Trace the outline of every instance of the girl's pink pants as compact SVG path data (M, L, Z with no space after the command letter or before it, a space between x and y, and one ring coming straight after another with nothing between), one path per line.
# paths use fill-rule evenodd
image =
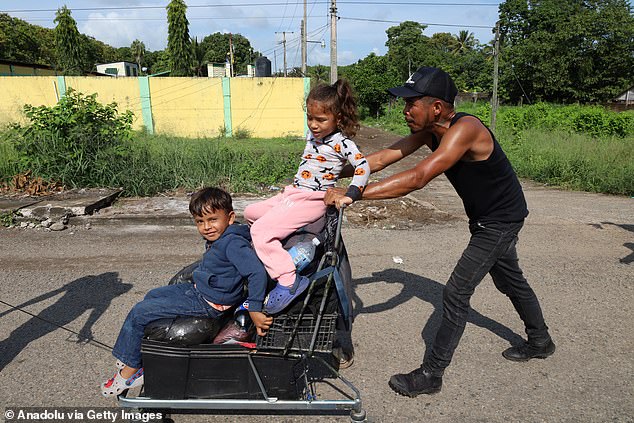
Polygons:
M323 201L326 191L310 191L296 188L290 185L284 188L283 192L267 200L249 205L244 209L244 215L251 227L251 235L256 253L264 265L270 277L283 286L289 287L294 284L296 275L294 264L289 254L282 246L281 241L300 228L317 220L325 214L326 206Z

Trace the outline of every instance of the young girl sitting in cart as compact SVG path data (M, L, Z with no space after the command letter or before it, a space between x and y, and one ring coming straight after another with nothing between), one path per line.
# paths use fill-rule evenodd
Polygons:
M264 308L266 313L275 314L280 312L309 286L308 278L297 274L292 258L283 247L281 241L300 228L320 218L325 214L326 206L323 201L327 189L334 186L344 165L350 163L356 170L345 196L338 201L337 207L359 200L370 175L369 165L351 138L355 136L359 127L356 106L351 87L347 81L339 80L331 85L322 85L312 89L306 101L308 127L310 131L298 170L291 185L286 186L283 192L267 200L249 205L245 208L244 215L251 227L251 234L255 250L270 276L277 284L268 295Z
M163 286L149 291L143 300L135 305L129 313L122 327L112 353L117 359L118 370L113 377L101 385L102 393L106 397L119 395L126 390L143 384L141 345L145 327L151 322L163 318L174 318L180 316L207 317L218 319L227 311L243 301L243 279L248 279L248 291L249 313L259 335L264 335L272 323L272 319L261 312L268 280L266 272L251 246L251 238L248 225L234 224L235 215L230 194L218 188L205 188L192 195L189 208L199 232L206 241L206 249L199 266L193 273L193 284L186 283Z

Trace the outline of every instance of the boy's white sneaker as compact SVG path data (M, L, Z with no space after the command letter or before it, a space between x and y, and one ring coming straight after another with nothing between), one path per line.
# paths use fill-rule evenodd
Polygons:
M126 380L121 376L120 371L117 371L113 377L102 384L101 387L102 395L106 397L112 397L120 395L125 391L132 388L143 385L143 368L140 368L136 373Z

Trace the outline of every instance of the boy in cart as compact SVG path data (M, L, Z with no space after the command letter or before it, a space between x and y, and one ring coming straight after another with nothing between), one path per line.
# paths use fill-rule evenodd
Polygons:
M209 187L200 190L192 196L189 207L200 235L206 240L206 249L199 266L193 273L193 284L175 284L156 288L148 292L144 299L132 308L125 320L113 349L113 354L117 359L117 370L114 376L101 385L102 394L107 397L120 395L123 391L143 384L141 345L145 327L151 322L163 318L174 318L180 316L205 317L219 319L229 310L243 301L243 279L248 280L248 292L249 314L260 336L264 335L274 320L262 312L262 308L268 280L266 271L252 248L249 226L236 223L231 197L225 190Z

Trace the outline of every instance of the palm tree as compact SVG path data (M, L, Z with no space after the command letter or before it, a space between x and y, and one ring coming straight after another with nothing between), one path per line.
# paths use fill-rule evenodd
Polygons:
M197 37L193 37L191 40L192 46L193 60L194 74L197 76L205 76L204 68L206 65L205 56L206 52L205 45L197 41Z
M310 66L307 73L311 79L311 84L315 85L322 82L327 82L329 79L329 67L322 65L317 65L315 66Z
M495 49L495 41L493 40L488 43L489 44L483 45L481 45L481 51L482 53L485 57L487 61L491 61L494 57Z
M464 53L468 51L473 49L476 43L475 39L474 34L466 30L461 30L458 35L455 36L456 41L457 45L454 50L454 53Z
M135 39L132 43L130 47L131 52L134 57L140 73L141 70L141 63L145 54L146 50L145 46L143 42L137 39Z

